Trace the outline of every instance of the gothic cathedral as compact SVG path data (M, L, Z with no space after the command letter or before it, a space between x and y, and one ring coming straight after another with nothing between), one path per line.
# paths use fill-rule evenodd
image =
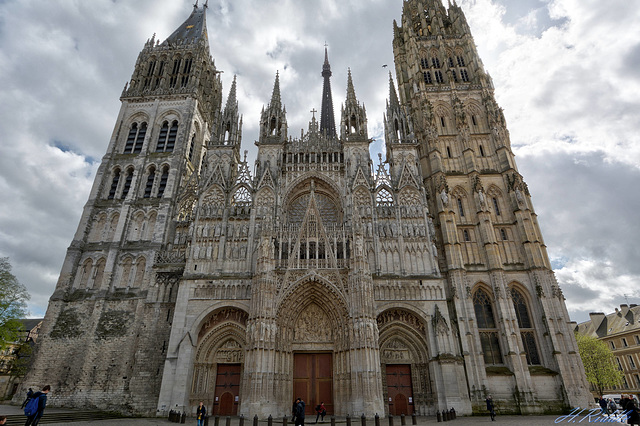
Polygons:
M526 414L559 411L571 406L587 407L590 397L561 291L552 271L527 186L517 170L503 113L495 101L491 78L484 70L462 9L454 3L445 8L439 0L405 0L401 26L394 22L395 82L390 78L385 123L386 157L371 160L366 111L358 98L350 71L346 85L346 100L335 122L330 80L332 74L326 49L323 69L324 87L319 121L313 113L305 133L290 136L284 99L276 73L271 100L261 113L257 158L251 168L241 151L242 127L234 80L224 104L221 78L210 52L204 8L197 5L186 21L167 40L147 40L121 97L122 105L112 136L50 302L32 370L23 385L52 384L51 404L163 415L171 409L193 413L201 400L211 414L279 417L290 414L293 398L302 396L309 412L323 401L329 414L431 415L452 407L462 414L485 412L484 399L491 393L500 411Z

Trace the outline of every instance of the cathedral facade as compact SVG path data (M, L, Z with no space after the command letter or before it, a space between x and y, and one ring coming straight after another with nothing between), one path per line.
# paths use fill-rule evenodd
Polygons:
M290 135L277 73L271 98L261 113L257 158L252 168L241 151L242 125L234 80L224 103L220 76L210 52L204 8L196 5L190 16L165 42L149 39L139 55L132 78L121 94L122 107L47 312L34 362L24 387L46 382L53 387L50 404L162 415L171 409L193 413L201 400L213 415L288 416L294 397L303 397L309 412L322 401L330 414L430 415L453 407L462 415L485 411L484 400L490 393L501 412L540 413L587 405L590 397L564 300L552 271L527 187L516 166L504 117L495 101L491 79L484 70L463 12L455 3L446 9L439 0L405 0L401 26L394 22L394 48L397 83L390 77L385 123L386 159L371 159L366 110L358 99L350 71L346 85L346 101L336 122L331 93L331 68L326 50L323 68L324 87L319 121L313 111L306 133Z

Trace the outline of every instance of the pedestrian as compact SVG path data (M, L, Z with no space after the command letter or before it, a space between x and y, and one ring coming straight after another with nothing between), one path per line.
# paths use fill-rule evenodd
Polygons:
M204 426L205 418L207 410L202 401L200 401L199 406L197 410L197 426Z
M0 415L0 425L5 425L7 420L6 416L2 415Z
M292 417L291 421L294 422L295 422L296 416L296 412L298 403L300 402L300 398L297 398L294 402L292 406Z
M494 405L491 394L489 395L486 400L486 406L488 411L489 411L491 418L492 421L495 421L495 417L496 415L494 409Z
M626 406L626 411L628 412L627 417L627 423L630 425L640 425L640 415L638 407L634 398L631 396L628 400Z
M608 406L609 414L615 414L617 408L616 404L614 400L610 398L608 402Z
M29 388L27 394L26 398L23 403L22 402L21 409L23 409L26 405L27 403L31 398L34 392L33 392L32 388Z
M602 414L607 414L607 402L606 400L602 395L599 400L599 404L601 408L602 412Z
M295 411L295 426L304 426L306 404L302 398L298 398L298 402Z
M326 414L326 409L324 405L324 402L321 402L320 404L316 406L316 412L317 414L315 423L317 424L319 416L320 418L321 416L321 422L324 422L324 418Z
M38 401L37 409L34 414L28 417L25 426L37 426L46 406L47 396L51 389L49 385L47 385L42 388L42 391L36 392L32 395L31 399L37 399Z

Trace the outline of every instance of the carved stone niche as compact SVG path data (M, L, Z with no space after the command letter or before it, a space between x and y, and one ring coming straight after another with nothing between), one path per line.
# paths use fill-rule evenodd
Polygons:
M409 349L405 344L405 343L397 339L393 339L388 343L384 345L381 351L381 359L383 363L394 363L403 362L407 363L411 361L411 355Z
M244 352L240 343L235 340L227 340L221 347L217 349L213 358L213 362L218 363L243 363L244 359Z
M248 317L247 313L239 309L230 307L231 308L225 308L209 315L204 322L198 336L199 341L208 334L208 332L221 323L229 321L237 323L244 327L246 327Z
M311 304L299 315L294 328L294 339L296 343L325 343L333 341L333 336L331 323L328 317L322 309L315 304Z

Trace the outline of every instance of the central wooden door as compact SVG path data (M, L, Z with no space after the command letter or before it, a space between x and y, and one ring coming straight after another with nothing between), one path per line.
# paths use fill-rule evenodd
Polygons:
M386 364L386 373L389 409L390 414L397 416L402 414L409 415L413 414L412 380L411 382L411 365L396 365Z
M306 407L305 411L307 415L311 415L315 414L315 407L323 401L328 414L334 414L332 371L333 371L332 360L332 354L328 353L296 353L294 357L293 397L292 402L299 397L305 401Z
M214 407L212 411L214 415L229 416L237 415L239 400L239 395L241 368L241 364L218 364L216 377Z

